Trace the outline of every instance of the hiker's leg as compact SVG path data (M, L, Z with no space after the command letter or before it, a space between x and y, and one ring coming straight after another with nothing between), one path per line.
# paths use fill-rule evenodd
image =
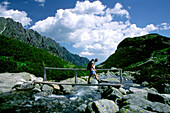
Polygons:
M92 71L90 71L90 74L88 78L88 83L90 83L90 79L92 75Z
M96 72L94 75L97 81L98 81L98 78Z
M90 74L88 78L88 84L90 81L90 79L92 75Z

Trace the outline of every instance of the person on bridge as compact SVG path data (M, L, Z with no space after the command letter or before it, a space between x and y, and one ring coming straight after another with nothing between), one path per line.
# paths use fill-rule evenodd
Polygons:
M95 62L99 61L98 60L96 57L95 61L93 58L89 63L90 63L90 70L89 68L90 74L88 78L88 84L92 84L90 82L91 75L92 76L93 74L98 82L99 83L101 83L98 78L96 73L97 71L95 68ZM89 65L89 64L88 63L88 65Z

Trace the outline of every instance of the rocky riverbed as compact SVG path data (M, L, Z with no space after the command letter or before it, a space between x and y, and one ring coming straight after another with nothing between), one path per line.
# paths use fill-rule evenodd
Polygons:
M60 85L60 86L53 84L36 84L36 82L43 81L43 78L37 77L28 73L25 72L21 73L6 73L0 74L0 113L11 112L17 113L24 112L39 113L37 112L52 113L82 113L86 112L93 113L97 112L100 113L112 113L116 112L121 113L157 113L155 112L170 113L170 94L168 94L170 88L167 85L166 89L167 94L162 94L158 93L156 89L150 88L148 83L144 81L143 85L132 83L133 77L129 76L123 78L123 85L119 88L110 87L106 86L78 86ZM109 72L106 73L102 73L98 75L99 79L100 79L108 83L119 83L119 78L116 74ZM78 83L87 83L87 77L78 78ZM74 83L74 77L60 82ZM96 83L95 79L92 79L91 82Z

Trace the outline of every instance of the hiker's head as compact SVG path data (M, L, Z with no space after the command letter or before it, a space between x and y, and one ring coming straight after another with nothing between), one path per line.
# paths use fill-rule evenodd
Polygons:
M98 60L98 58L96 58L95 61L96 63Z

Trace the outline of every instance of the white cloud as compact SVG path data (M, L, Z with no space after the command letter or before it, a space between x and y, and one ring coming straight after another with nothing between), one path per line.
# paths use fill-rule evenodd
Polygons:
M44 6L45 0L35 0L35 2L39 2L40 4L40 6Z
M113 14L117 14L121 16L125 15L127 19L128 18L129 20L130 17L129 12L127 10L123 9L123 8L122 4L118 3L116 3L115 7L112 9L108 8L107 11L107 13Z
M94 55L94 53L86 52L82 52L81 51L80 56L90 56Z
M160 27L160 30L169 30L170 28L170 24L166 23L163 23L157 27Z
M15 10L12 9L8 10L7 8L10 3L11 2L2 2L0 5L0 17L9 18L11 18L18 22L22 23L22 25L26 27L28 24L29 26L31 21L32 21L28 16L27 18L27 13L23 11Z
M5 2L2 2L2 5L7 6L11 3L7 1L3 1Z
M71 9L64 9L66 10L61 9L57 10L55 16L46 18L45 20L39 21L33 26L31 28L46 36L51 37L57 41L61 42L62 43L73 43L73 47L76 49L80 49L81 51L79 55L88 57L89 56L93 56L97 57L104 56L104 60L116 50L118 43L124 39L126 37L130 37L139 36L147 34L151 31L153 31L159 29L152 24L150 24L143 28L137 27L136 24L131 24L130 21L130 15L128 11L124 9L123 8L122 4L118 3L117 2L113 8L108 8L105 6L99 1L91 2L87 1L81 2L77 1L75 8ZM116 16L125 21L118 21L114 20L114 16Z

